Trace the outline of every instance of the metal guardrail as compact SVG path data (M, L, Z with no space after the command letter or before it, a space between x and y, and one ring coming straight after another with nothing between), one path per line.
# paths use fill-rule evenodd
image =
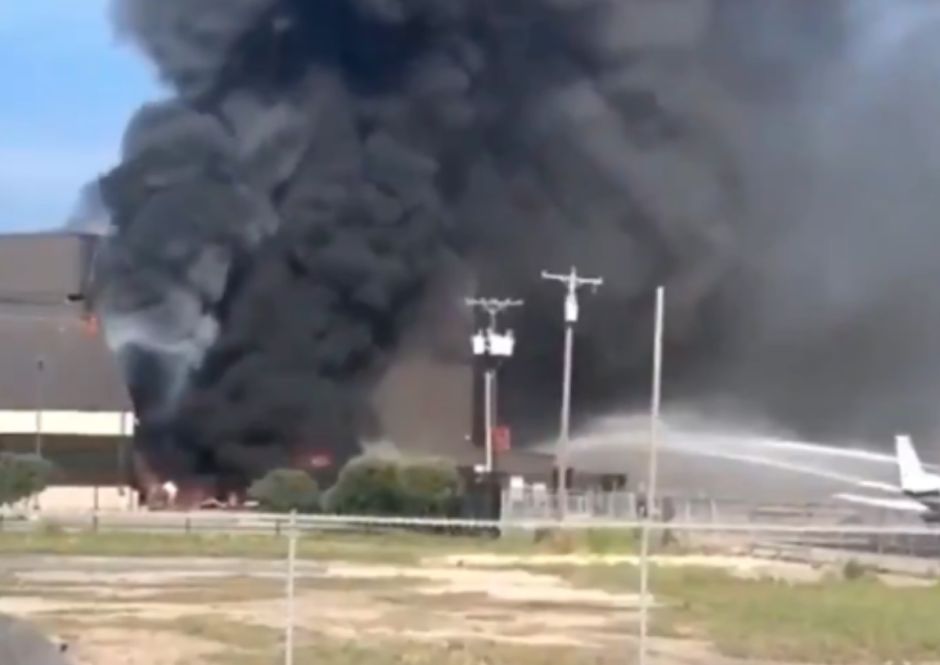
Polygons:
M879 511L829 502L816 501L779 503L697 495L666 494L659 497L654 508L663 514L668 511L676 519L694 522L708 521L718 523L733 521L746 521L750 522L787 520L839 522L857 517L864 512L870 517ZM643 518L646 498L634 492L594 490L572 491L561 497L551 492L509 488L503 491L501 505L504 519L551 519L559 513L559 501L565 501L564 514L573 519L590 520L635 520Z
M352 529L396 529L533 531L558 529L571 530L633 530L646 526L653 530L692 533L788 535L804 538L814 535L901 536L932 536L940 540L940 528L927 525L831 524L799 524L772 522L702 522L626 519L622 520L602 519L506 519L498 520L315 514L296 516L296 528L301 531ZM66 528L119 531L165 532L222 531L278 534L285 531L290 523L290 515L281 514L237 512L49 513L40 511L22 520L3 520L1 528L28 531L40 529L48 525L56 525Z

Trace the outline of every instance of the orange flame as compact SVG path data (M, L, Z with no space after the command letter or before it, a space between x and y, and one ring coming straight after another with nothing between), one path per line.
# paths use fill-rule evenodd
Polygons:
M83 326L86 334L90 336L97 336L100 330L98 317L93 314L87 314L81 318L83 318Z

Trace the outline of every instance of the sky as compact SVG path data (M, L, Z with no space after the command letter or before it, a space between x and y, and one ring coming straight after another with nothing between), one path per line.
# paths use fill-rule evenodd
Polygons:
M0 0L0 232L41 230L62 226L75 206L81 187L117 162L124 127L133 111L144 101L162 96L154 71L131 45L116 37L109 22L109 0Z

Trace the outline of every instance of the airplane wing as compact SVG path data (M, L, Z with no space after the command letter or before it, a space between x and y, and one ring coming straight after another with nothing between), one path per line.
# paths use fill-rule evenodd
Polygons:
M897 485L885 482L864 480L857 483L857 486L867 489L871 489L896 494L903 494L903 489Z

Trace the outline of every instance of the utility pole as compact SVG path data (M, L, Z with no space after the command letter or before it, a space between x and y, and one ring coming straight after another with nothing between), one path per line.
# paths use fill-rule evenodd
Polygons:
M494 397L497 368L502 361L512 356L515 346L515 339L512 330L500 334L497 323L499 315L511 308L523 305L523 300L487 298L469 298L464 301L468 307L482 310L488 317L488 327L473 334L471 341L474 356L482 358L484 365L484 415L485 437L485 461L484 470L488 475L493 472L494 464L493 435L496 419Z
M578 290L584 287L591 287L594 292L603 284L603 278L587 278L579 276L574 266L567 275L542 271L542 279L561 282L567 288L564 304L565 335L564 352L564 363L559 437L556 452L556 464L558 476L558 488L559 516L563 518L567 510L567 488L568 449L570 434L570 409L573 355L574 329L579 317Z
M650 417L650 435L646 495L646 509L643 521L641 536L640 571L640 588L641 604L640 608L639 665L647 665L648 653L649 581L649 565L650 531L651 521L660 519L655 507L658 472L658 449L660 434L660 418L665 300L665 287L659 287L656 292L656 301L654 327L653 368Z

